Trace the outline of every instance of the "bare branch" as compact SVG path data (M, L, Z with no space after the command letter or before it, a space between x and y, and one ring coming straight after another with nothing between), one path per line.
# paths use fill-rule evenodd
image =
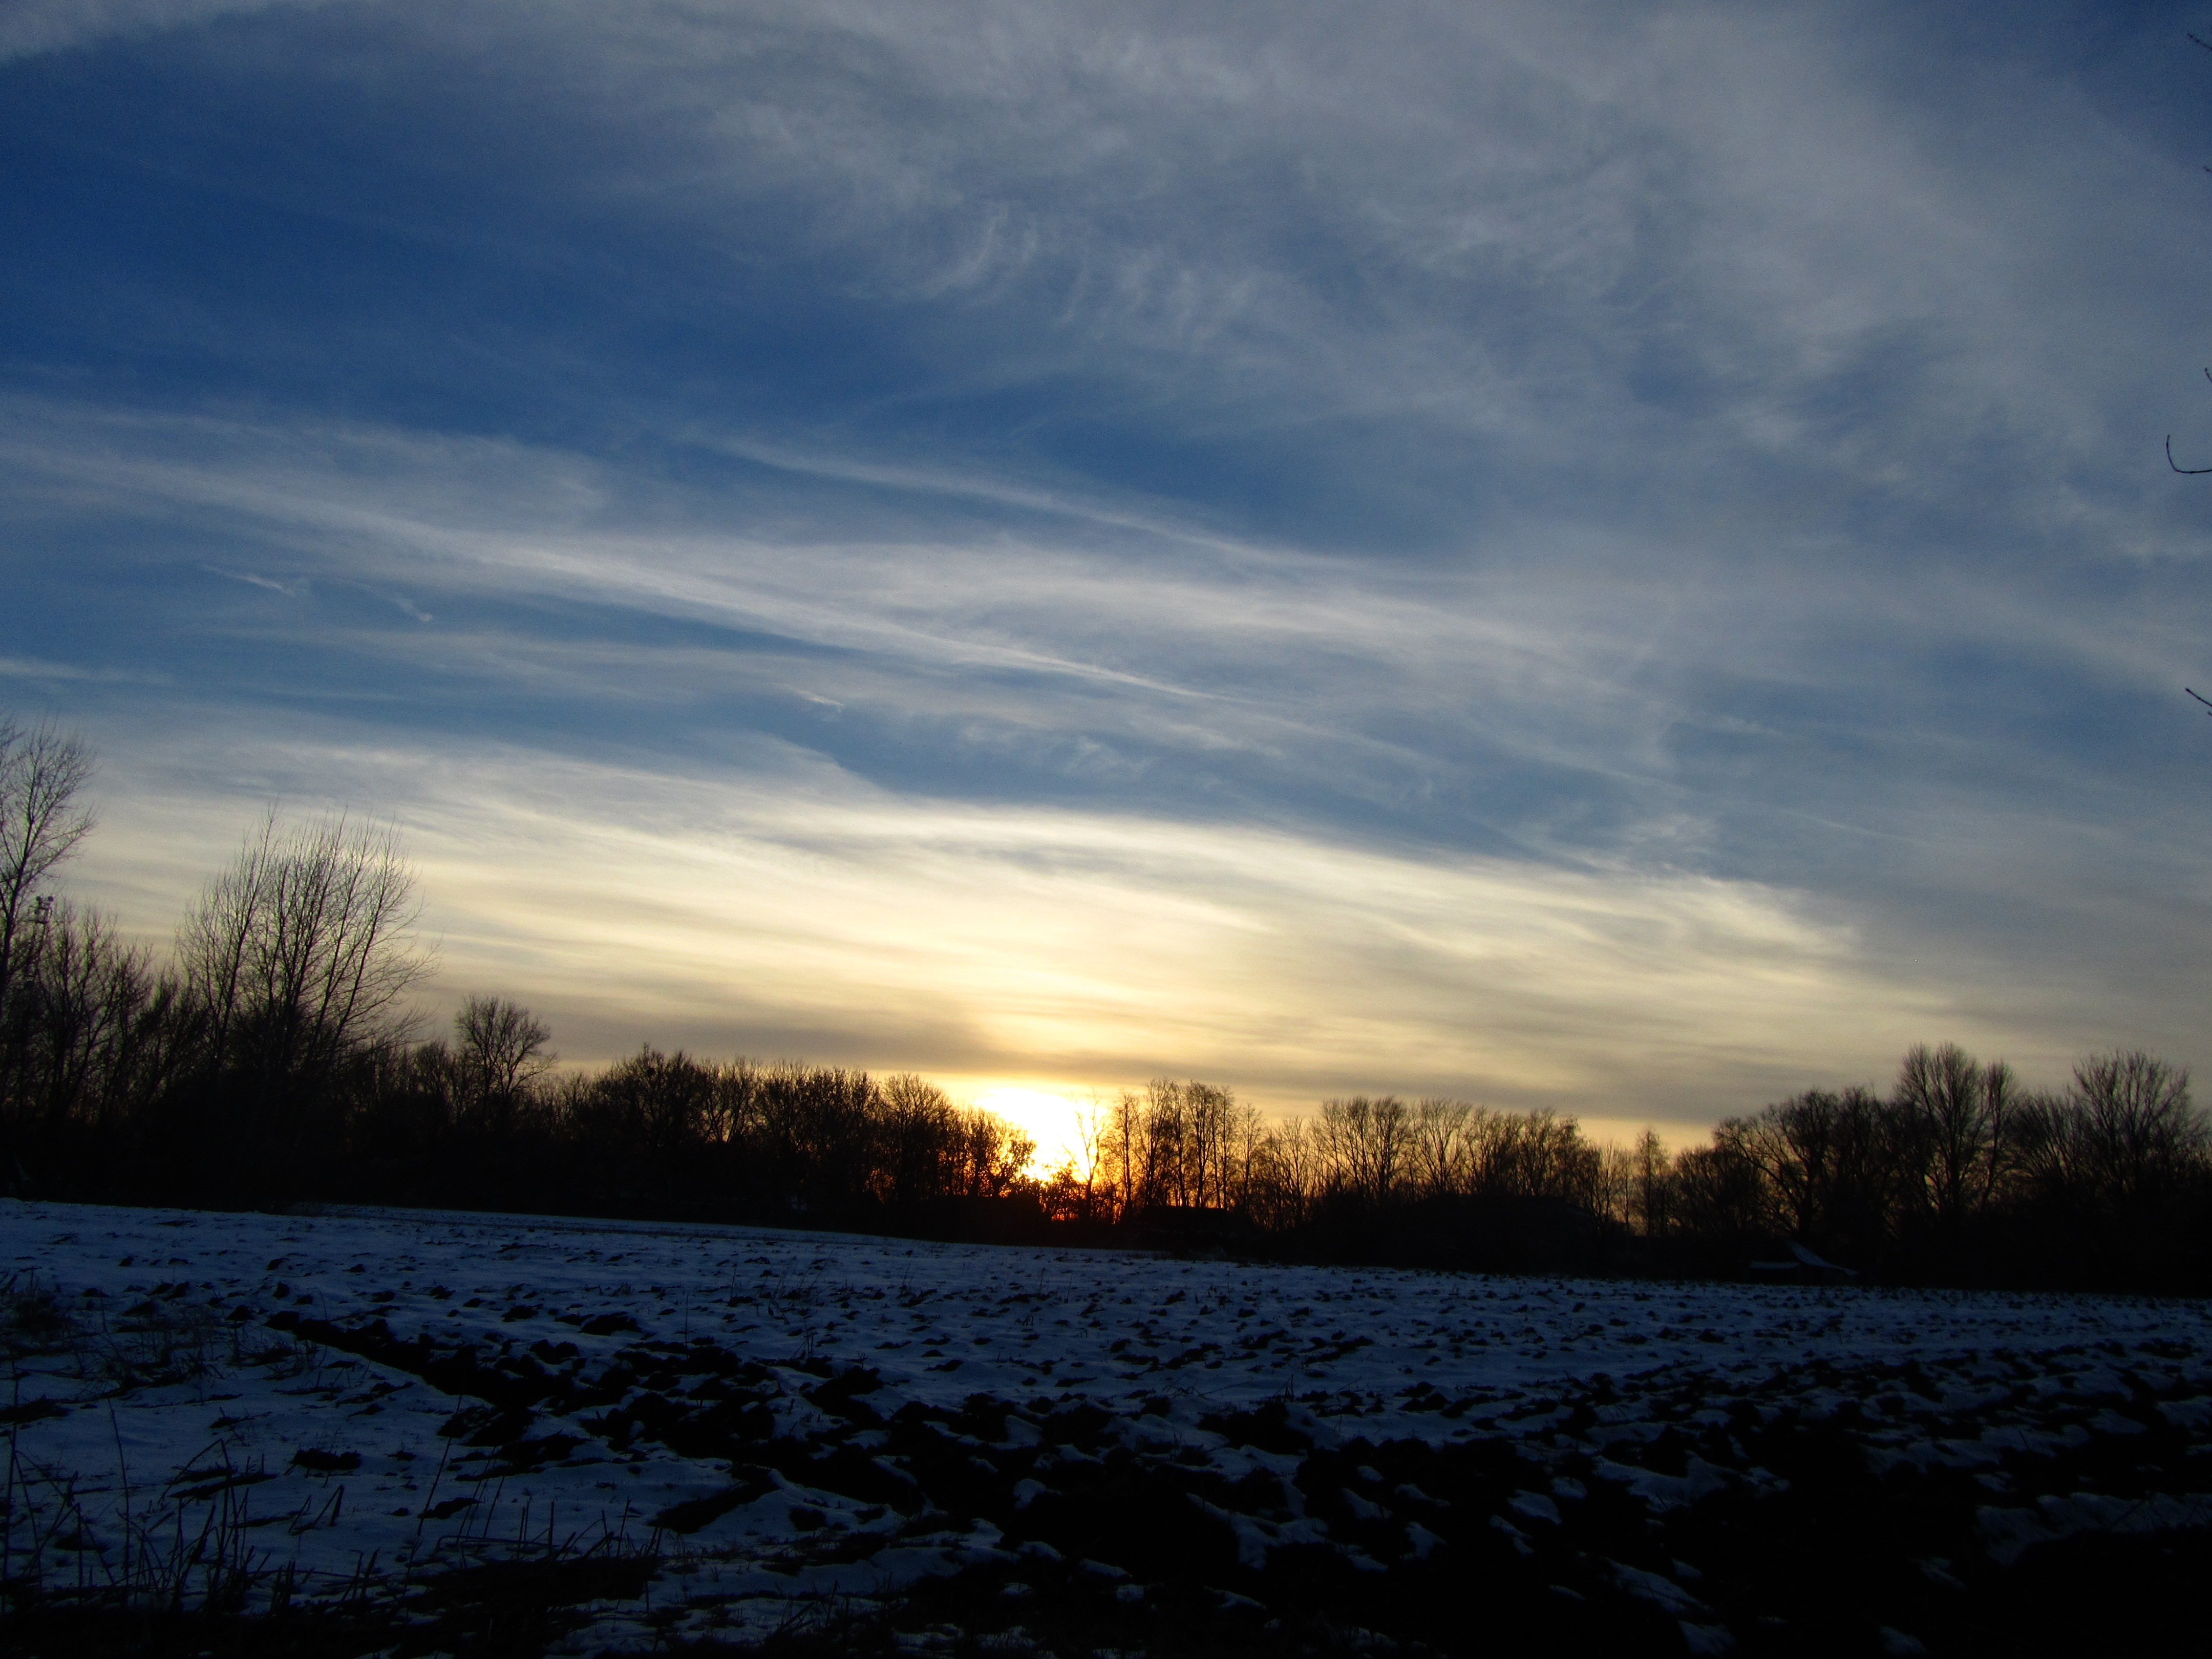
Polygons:
M2212 467L2198 469L2185 469L2179 466L2172 455L2171 434L2166 439L2166 452L2170 467L2173 471L2186 476L2193 476L2212 473Z
M0 1007L3 1007L27 911L38 887L58 864L70 857L96 823L94 813L76 799L95 769L92 751L81 738L45 725L27 730L11 718L0 714Z
M179 934L179 954L188 981L211 1010L219 1046L245 1038L254 1046L261 1065L279 1072L320 1068L375 1032L404 993L428 971L430 959L406 938L418 914L414 880L389 830L362 827L337 816L280 838L273 811L245 844L231 869L213 881Z

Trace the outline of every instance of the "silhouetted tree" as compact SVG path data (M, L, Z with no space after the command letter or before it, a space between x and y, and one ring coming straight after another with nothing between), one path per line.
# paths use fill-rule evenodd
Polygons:
M180 1128L191 1141L205 1138L210 1116L234 1120L234 1175L250 1188L283 1184L318 1156L310 1144L337 1133L340 1073L405 1023L402 995L427 973L430 962L409 933L417 913L415 880L391 831L332 817L286 833L272 811L227 870L212 881L179 933L178 952L185 983L205 1024L202 1090Z
M1330 1185L1339 1193L1368 1207L1381 1207L1395 1197L1403 1166L1413 1149L1413 1125L1406 1104L1393 1096L1376 1098L1357 1097L1324 1101L1316 1130L1322 1157L1330 1170Z
M1955 1250L1968 1223L1989 1205L2006 1172L2018 1121L2019 1088L2011 1071L2001 1060L1983 1066L1953 1043L1931 1049L1923 1044L1910 1049L1901 1065L1893 1098L1899 1108L1924 1171L1922 1180L1928 1214L1944 1248Z
M551 1031L526 1009L507 1000L489 996L470 996L454 1018L454 1041L452 1054L460 1115L467 1121L490 1129L511 1121L530 1085L551 1067L556 1057L548 1049Z
M82 739L46 725L27 728L11 716L0 713L0 1017L4 1017L27 929L41 907L40 889L57 866L70 855L94 825L94 813L76 799L94 771L93 754Z
M245 843L230 869L212 881L179 933L179 955L188 982L209 1007L217 1051L271 1079L325 1073L356 1042L366 1038L429 969L430 960L409 935L419 911L414 876L401 857L393 832L333 817L282 836L274 812Z

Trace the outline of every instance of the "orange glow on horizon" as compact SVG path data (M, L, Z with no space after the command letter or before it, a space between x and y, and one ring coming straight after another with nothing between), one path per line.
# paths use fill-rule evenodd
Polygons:
M1034 1139L1037 1146L1024 1172L1042 1180L1071 1161L1079 1164L1079 1111L1086 1104L1055 1091L1024 1086L994 1086L974 1096L972 1103L1006 1120Z

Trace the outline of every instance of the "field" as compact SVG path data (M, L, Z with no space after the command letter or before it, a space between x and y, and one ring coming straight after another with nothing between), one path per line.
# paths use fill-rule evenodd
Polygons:
M103 1208L0 1203L0 1253L12 1270L6 1551L15 1652L92 1652L164 1607L187 1652L284 1640L307 1652L598 1652L769 1639L800 1650L1577 1652L2191 1652L2212 1512L2212 1319L2198 1302L1480 1277L1285 1267L794 1232L387 1211L275 1216Z

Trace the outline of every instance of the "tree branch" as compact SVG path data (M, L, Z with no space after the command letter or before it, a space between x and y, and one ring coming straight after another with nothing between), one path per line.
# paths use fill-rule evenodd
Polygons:
M2166 454L2172 470L2185 476L2191 476L2212 473L2212 467L2199 469L2184 469L2179 467L2172 457L2171 445L2171 434L2168 434L2166 442Z

